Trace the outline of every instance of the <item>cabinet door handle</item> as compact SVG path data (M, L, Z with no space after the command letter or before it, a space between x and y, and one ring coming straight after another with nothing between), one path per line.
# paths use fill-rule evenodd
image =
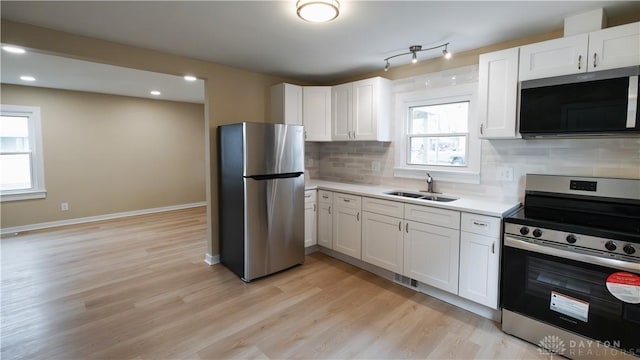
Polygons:
M582 55L579 55L578 62L578 69L581 70L582 60Z
M597 66L597 53L594 52L593 59L593 67L596 68Z
M310 198L311 196L311 194L307 194L303 196L306 198Z
M328 209L328 213L331 214L331 206L329 206Z
M313 211L316 212L316 204L313 204Z
M409 223L406 223L405 229L407 234L408 232L409 234Z
M304 132L304 136L305 140L308 138L307 131L306 129Z
M477 226L486 227L487 225L488 224L480 222L474 221L472 223Z
M480 132L482 136L483 134L483 129L484 131L483 126L483 124L481 124L480 127Z
M324 198L322 199L328 199L328 196L326 195L321 196Z
M348 199L343 199L343 201L348 203L351 201Z
M492 255L493 254L495 254L495 242L493 242L491 248Z
M357 214L357 221L359 222L360 221L359 218L359 211Z
M402 230L401 226L402 222L401 220L399 223L399 229L400 233Z

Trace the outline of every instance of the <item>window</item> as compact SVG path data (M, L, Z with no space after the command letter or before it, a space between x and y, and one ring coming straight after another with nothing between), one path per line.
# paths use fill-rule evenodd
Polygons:
M460 85L452 85L433 89L416 91L397 95L396 102L396 132L397 143L395 176L424 179L427 171L444 180L468 183L479 183L480 153L480 141L477 136L475 122L476 82Z
M0 197L1 201L7 201L40 198L45 197L46 193L44 186L44 173L42 157L42 148L40 122L40 109L36 107L1 105L0 110Z
M415 106L409 108L407 141L409 145L408 163L414 165L465 166L468 131L469 101L455 103Z

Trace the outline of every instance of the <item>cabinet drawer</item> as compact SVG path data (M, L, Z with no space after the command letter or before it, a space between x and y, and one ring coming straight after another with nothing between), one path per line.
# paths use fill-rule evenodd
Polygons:
M316 190L305 190L304 198L306 203L313 202L317 201L316 200Z
M451 210L447 210L433 207L415 205L411 204L405 204L404 209L404 217L405 219L454 229L460 229L460 212Z
M404 211L404 204L399 202L392 201L373 198L364 197L363 200L362 210L383 215L386 215L398 218L402 218Z
M461 229L464 231L494 238L499 237L501 232L501 219L494 217L481 215L470 213L462 213L461 218Z
M319 202L326 203L332 203L333 201L333 193L330 191L323 190L319 190L318 193L318 198Z
M333 202L335 206L339 206L352 208L360 210L361 209L362 201L360 196L357 196L339 193L334 193L333 196L334 197Z

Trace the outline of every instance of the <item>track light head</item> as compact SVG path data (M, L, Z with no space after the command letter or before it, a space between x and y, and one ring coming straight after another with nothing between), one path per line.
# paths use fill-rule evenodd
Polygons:
M385 72L389 70L390 68L390 64L388 60L386 60L386 63L384 69Z
M417 64L417 55L415 51L413 51L412 54L412 58L411 62L415 64L416 62Z

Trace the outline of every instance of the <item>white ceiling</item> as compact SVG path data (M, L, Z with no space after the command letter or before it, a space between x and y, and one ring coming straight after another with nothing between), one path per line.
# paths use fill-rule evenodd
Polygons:
M6 19L214 62L302 81L330 82L344 77L383 69L383 58L408 50L411 45L431 46L450 41L449 50L454 53L562 28L564 17L603 7L610 17L640 10L640 1L341 1L341 14L336 20L325 24L314 24L300 20L295 13L295 0L280 1L50 1L0 1L2 19ZM392 66L409 63L410 56L392 60ZM420 53L420 59L440 56L440 51Z

